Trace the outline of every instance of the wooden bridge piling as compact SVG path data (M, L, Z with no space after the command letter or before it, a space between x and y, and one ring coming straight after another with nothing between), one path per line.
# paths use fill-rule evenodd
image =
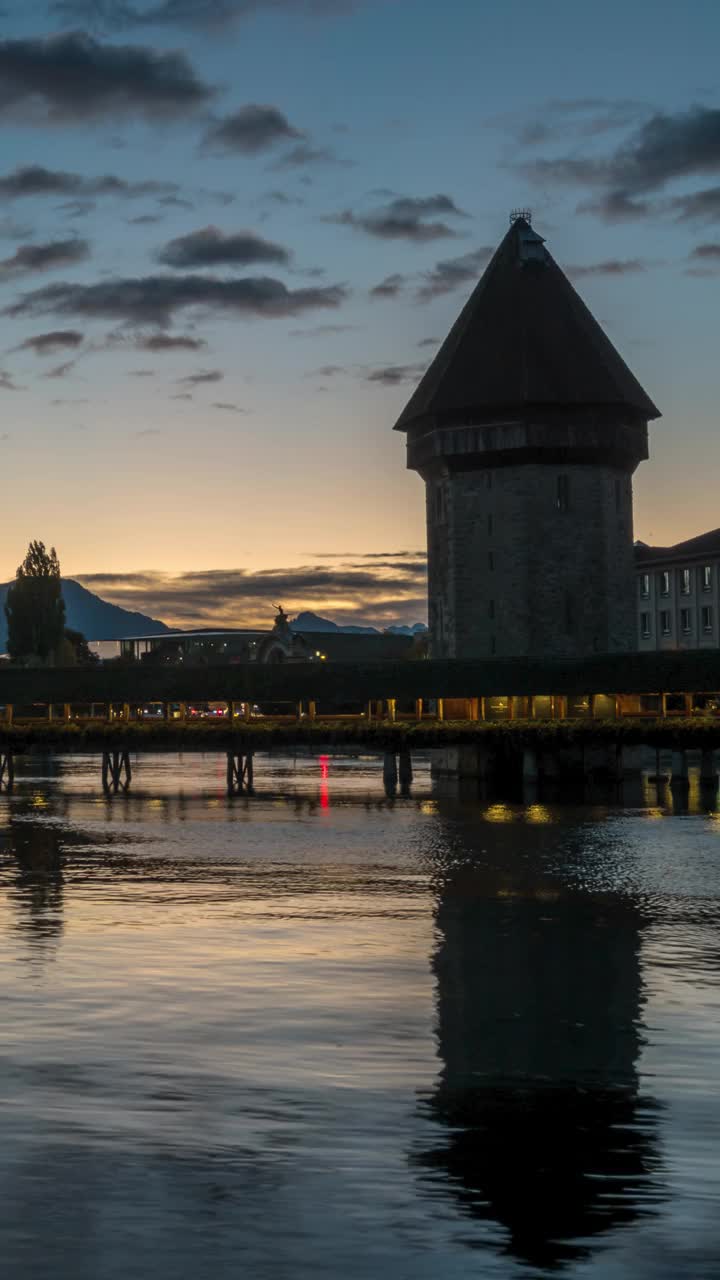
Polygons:
M127 791L132 780L132 772L128 750L115 750L111 751L107 750L103 752L101 769L103 790L107 793L123 791Z
M4 749L0 748L0 792L11 792L14 782L14 762L13 751L9 748Z
M254 771L253 752L244 753L232 748L227 750L227 791L229 795L245 794L250 795L254 794Z

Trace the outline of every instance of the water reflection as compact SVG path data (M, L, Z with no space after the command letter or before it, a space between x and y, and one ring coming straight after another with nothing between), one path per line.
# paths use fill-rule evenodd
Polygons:
M29 936L35 958L51 953L63 930L64 883L63 866L63 848L69 834L66 829L48 820L41 811L47 802L42 797L32 797L18 802L10 813L7 824L0 836L0 852L10 875L3 878L8 887L8 899L14 908L16 928Z
M498 1224L505 1234L501 1248L525 1264L552 1269L590 1256L593 1238L630 1224L654 1209L663 1195L658 1138L658 1104L639 1093L638 1058L643 1041L643 985L640 958L644 920L641 910L625 897L577 893L543 870L536 831L514 824L511 856L491 859L472 833L464 850L456 838L449 864L438 869L436 910L437 941L432 965L437 985L437 1038L442 1067L437 1087L425 1105L438 1127L437 1142L416 1158L426 1180L451 1188L454 1201L473 1220ZM524 815L529 823L548 821L548 813L530 809ZM510 844L495 849L496 854L510 854ZM496 823L502 815L490 811L485 816ZM563 851L570 864L574 850Z

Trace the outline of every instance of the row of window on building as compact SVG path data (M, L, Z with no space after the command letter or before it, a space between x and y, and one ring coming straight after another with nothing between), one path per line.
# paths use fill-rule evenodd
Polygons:
M682 634L691 634L693 629L693 611L687 607L679 610L679 626ZM700 620L701 630L705 633L713 633L713 606L702 606L700 614ZM672 635L672 611L662 609L659 613L659 630L661 635L666 636ZM641 612L640 617L642 638L649 638L652 634L652 614L648 612Z
M678 571L679 587L680 594L689 595L692 591L692 570L688 568L683 568ZM657 574L659 592L660 596L669 596L671 591L671 571L665 570ZM700 581L701 589L707 592L712 590L712 565L701 566L700 573ZM651 577L650 573L642 573L639 578L640 586L640 594L642 598L650 597Z

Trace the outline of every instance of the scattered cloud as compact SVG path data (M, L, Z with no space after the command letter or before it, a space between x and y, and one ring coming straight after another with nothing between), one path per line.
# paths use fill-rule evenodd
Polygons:
M220 382L224 377L224 373L219 370L206 370L197 372L193 374L182 377L177 380L179 384L198 385Z
M305 135L291 124L282 111L271 105L247 104L231 114L215 119L203 137L203 146L210 150L231 151L249 155L260 153L284 142L304 139Z
M411 364L407 365L395 365L380 367L372 370L365 375L366 381L381 384L385 386L395 386L418 381L427 368L427 364Z
M29 315L81 316L91 319L109 319L136 326L153 325L168 328L175 313L191 308L201 308L263 318L278 318L298 315L305 311L338 307L348 296L345 286L337 285L290 290L281 282L270 277L248 277L237 281L199 275L151 276L105 280L90 285L57 283L24 294L0 313L14 317Z
M438 296L451 292L468 283L477 281L479 275L488 262L494 251L493 247L483 246L464 255L437 262L433 269L424 273L416 294L416 299L421 302L427 302Z
M318 557L308 565L254 572L242 569L196 571L173 575L148 569L133 573L73 574L83 585L125 608L150 612L177 626L271 626L274 605L279 599L292 616L306 608L345 623L370 622L379 627L400 621L414 623L426 616L426 564L422 554L385 552L377 556Z
M156 371L149 369L135 369L127 371L129 376L137 378L147 378L156 376Z
M216 410L230 412L236 414L244 414L248 411L234 403L226 402L213 402L210 406Z
M161 430L157 428L147 428L136 431L133 434L135 438L144 438L154 436L158 436L162 434Z
M610 259L591 264L574 265L564 268L571 278L580 279L591 277L614 277L642 273L653 265L649 260L637 258L623 260L617 259Z
M531 147L573 137L588 139L627 128L653 112L647 103L632 99L615 100L596 97L573 99L549 99L535 107L529 119L524 113L510 112L496 117L490 122L510 131L520 146Z
M0 279L53 270L62 267L74 265L88 259L90 255L89 241L77 238L38 244L33 244L20 246L11 257L0 261Z
M417 346L420 348L425 348L439 346L441 339L434 337L427 337L418 341Z
M209 33L221 34L233 24L262 11L274 12L280 10L293 14L330 15L347 12L356 6L358 0L152 0L148 3L133 3L129 0L53 0L50 9L65 21L78 22L109 31L138 27L159 27L164 26L203 30Z
M269 203L273 203L285 206L302 206L305 202L301 197L289 194L280 190L272 190L265 193L262 199Z
M36 355L41 357L54 354L61 350L70 349L76 349L81 346L84 339L83 333L77 330L54 330L29 337L19 344L15 350L31 350Z
M262 238L253 231L245 230L233 233L225 233L212 225L170 240L156 255L157 260L165 265L180 269L226 265L246 266L257 263L275 263L287 265L291 256L288 250L282 246Z
M336 376L345 375L348 371L346 367L342 365L332 364L327 364L318 368L310 370L306 376L309 377L320 377L331 378Z
M703 243L696 246L688 256L689 265L686 269L686 275L698 277L711 277L716 278L720 273L720 242L713 243Z
M75 366L77 360L70 360L56 366L45 374L43 376L48 379L55 380L64 378L71 373Z
M670 207L679 222L706 223L720 223L720 185L689 194L676 197L670 201Z
M190 393L184 392L182 393L176 393L171 396L170 399L180 401L192 401L194 396Z
M388 299L397 297L402 291L406 282L406 277L398 273L394 273L386 277L380 282L369 290L369 296L374 299Z
M78 30L48 37L33 37L0 41L0 115L34 125L69 122L84 123L90 119L109 118L114 122L119 115L144 116L148 118L169 118L183 116L207 104L214 91L199 79L186 56L178 52L158 52L142 46L105 44Z
M127 219L128 225L136 225L140 226L157 224L163 221L163 215L155 214L146 214Z
M280 171L317 164L326 164L348 166L351 162L338 156L336 152L331 148L316 146L306 142L300 142L271 165L272 170Z
M75 172L63 170L52 170L40 165L27 165L18 167L0 178L0 199L7 200L47 196L51 197L62 196L74 197L83 200L106 196L115 196L129 199L169 195L179 190L178 184L171 182L148 180L132 182L111 174L85 177ZM84 202L80 207L85 211L88 207Z
M655 112L632 132L629 137L607 156L583 154L540 159L524 167L527 175L545 183L584 186L596 193L579 206L580 211L596 213L608 221L626 220L664 211L668 206L653 199L672 182L720 172L720 109L694 105L688 111L673 113ZM683 212L683 201L689 197L680 197L680 217Z
M308 338L329 336L333 335L357 330L357 326L352 324L323 324L304 329L296 329L290 330L288 336L298 338Z
M11 376L7 371L0 370L0 390L16 391L20 389Z
M454 237L459 234L445 222L427 220L441 215L454 218L468 218L467 214L462 211L449 196L442 194L425 197L395 197L367 212L358 213L348 209L325 218L327 222L348 226L380 239L403 239L423 243L445 237Z
M185 335L162 334L141 335L135 338L134 344L137 349L150 352L191 351L197 351L207 347L207 342L203 339Z

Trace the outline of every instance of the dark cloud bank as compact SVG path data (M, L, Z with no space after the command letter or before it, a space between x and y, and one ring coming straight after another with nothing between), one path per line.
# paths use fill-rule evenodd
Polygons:
M660 198L667 186L677 180L699 179L720 172L720 109L695 105L687 111L674 113L655 112L632 132L625 141L604 157L584 154L537 159L523 167L529 176L548 184L564 184L586 188L592 192L579 206L581 211L596 213L610 222L644 217L652 213L670 213L681 221L720 221L720 190L717 186L667 199Z
M455 237L458 233L444 221L431 220L440 216L463 219L468 216L445 193L426 197L396 197L366 212L357 212L347 209L336 214L326 216L325 221L349 227L380 239L403 239L422 243L445 237Z
M130 199L151 196L165 196L176 192L180 189L176 183L151 181L131 182L113 175L107 174L89 178L73 172L60 170L51 170L39 165L19 166L10 173L0 177L0 200L12 200L33 197L76 197L86 200L104 196L116 196ZM93 206L87 205L88 210Z
M92 319L107 319L136 326L150 325L169 327L176 313L191 308L233 312L240 315L269 318L288 317L321 308L337 308L345 299L348 291L340 285L289 290L282 282L270 277L251 277L238 280L219 279L202 275L180 275L176 276L152 276L104 281L89 285L57 283L26 293L1 313L14 317L41 315L74 316Z
M74 575L83 585L123 607L149 612L181 625L269 625L274 603L280 600L292 614L307 608L331 613L338 621L370 620L380 625L398 620L412 622L424 618L426 611L426 565L423 553L384 553L380 555L342 558L333 556L328 562L294 568L252 572L243 569L198 571L175 576L149 571L130 574Z
M141 115L151 118L169 118L182 116L207 104L215 91L200 80L184 54L159 52L140 46L104 44L83 32L70 32L50 37L0 41L0 116L11 116L26 124L85 122L89 119L109 118L114 122L119 115Z
M76 264L88 259L90 255L90 246L87 240L72 238L48 243L24 245L18 248L12 256L0 261L0 278L4 279L51 270Z
M159 262L177 269L223 265L246 266L259 263L289 264L291 255L288 250L282 246L264 239L252 231L245 230L234 233L224 233L212 225L172 240L157 253L156 257Z

